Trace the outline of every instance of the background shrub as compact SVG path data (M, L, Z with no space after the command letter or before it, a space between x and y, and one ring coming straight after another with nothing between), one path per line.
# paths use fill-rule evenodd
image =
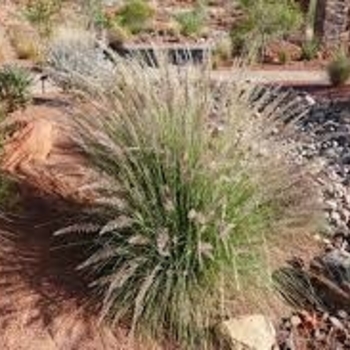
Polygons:
M180 27L180 32L186 36L199 35L203 29L205 24L205 15L204 8L198 4L193 10L185 11L179 13L174 17L178 23Z
M247 53L250 49L247 44L254 27L254 23L248 18L245 18L244 20L237 25L231 30L230 35L232 42L233 54L237 56L243 55L243 54Z
M290 98L286 107L282 96L277 99L269 95L270 101L280 107L271 109L267 105L266 93L247 84L211 84L203 70L188 66L179 71L166 64L161 64L158 69L147 68L142 62L121 59L114 57L118 83L113 91L107 91L91 81L88 75L84 81L88 99L94 101L76 119L80 143L102 179L95 186L101 188L100 197L95 201L101 213L86 224L78 222L72 226L61 230L57 234L86 231L95 234L90 247L92 254L88 260L81 264L80 269L96 279L92 284L102 305L101 318L115 323L120 321L129 322L131 335L147 332L157 339L169 337L190 349L210 348L209 329L232 313L231 302L246 287L266 282L267 278L266 242L271 240L275 232L279 235L295 228L299 229L309 223L312 194L312 186L304 185L304 171L292 161L288 147L273 137L270 130L278 128L281 136L284 129L282 119L294 112ZM81 81L79 73L70 75Z
M40 38L38 34L27 26L15 25L17 26L10 26L8 29L8 33L12 46L15 50L16 54L19 59L30 60L35 62L39 62L43 60L42 47Z
M312 39L314 40L307 40L302 43L301 50L302 50L301 55L301 59L309 61L316 58L320 47L318 40Z
M30 89L32 80L28 71L22 68L14 66L5 66L0 69L0 106L2 110L6 113L12 112L19 108L23 108L29 101L31 96Z
M154 10L148 2L144 0L130 0L119 10L116 16L117 22L123 27L129 30L132 34L136 34L145 29L150 21L154 14Z
M225 37L223 38L222 38L216 43L214 48L212 52L212 57L213 67L216 67L223 63L230 61L232 58L232 50L233 52L232 43L230 37Z
M332 85L337 86L344 85L350 77L350 60L349 58L344 51L340 51L335 57L332 62L328 65L327 70L327 74L328 72L329 79Z
M105 58L106 54L111 51L106 47L98 49L98 42L94 34L81 29L69 27L60 27L56 32L52 39L48 48L47 59L49 66L47 70L52 80L60 87L64 90L70 90L71 93L84 89L87 85L92 86L96 86L100 89L104 86L106 91L110 90L116 85L117 79L112 62L108 62ZM72 71L75 73L73 77Z
M6 174L0 171L0 209L2 213L12 213L16 212L20 209L20 205L21 199L17 183Z
M271 40L287 35L300 28L303 22L303 15L298 5L292 0L238 0L245 14L245 16L241 23L233 29L232 38L235 40L239 39L240 42L245 41L245 48L248 50L255 50L255 55L259 54L261 59L263 58L266 46ZM236 36L235 31L239 31Z
M53 23L53 19L56 14L60 11L62 4L62 0L29 0L26 4L24 11L24 14L27 20L37 28L39 32L42 36L47 36L51 34Z
M278 52L278 59L279 63L284 65L285 64L289 62L290 61L290 57L287 51L282 49Z

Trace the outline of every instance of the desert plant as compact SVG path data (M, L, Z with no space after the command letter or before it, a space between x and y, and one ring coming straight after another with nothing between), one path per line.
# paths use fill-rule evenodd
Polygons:
M8 175L3 172L0 172L0 209L2 213L11 213L15 212L19 210L20 198L18 188L18 184Z
M108 42L110 45L110 47L115 47L119 46L125 42L129 37L130 39L130 33L121 26L116 22L112 22L108 28L107 33L107 38Z
M340 50L335 56L331 63L328 65L327 70L328 76L330 81L332 85L337 86L343 85L347 82L350 77L350 60L349 58L343 50Z
M175 15L175 20L179 23L180 27L180 31L184 36L198 35L203 30L205 23L205 12L203 7L198 3L193 10L189 10L183 11Z
M232 57L233 48L232 47L232 42L230 38L229 37L227 38L223 38L217 42L212 53L212 57L213 65L214 67L218 66L222 63L229 61Z
M316 58L319 50L319 41L315 39L311 40L307 40L302 43L301 50L301 59L309 61Z
M8 113L13 111L19 108L23 108L30 100L30 87L32 81L28 71L22 68L14 66L5 66L0 69L0 105L4 112Z
M33 61L38 62L42 61L43 57L42 51L42 47L39 35L32 30L24 26L17 25L15 26L10 26L8 29L8 33L11 44L15 51L18 58L26 60L28 59Z
M47 70L54 82L64 90L77 91L87 85L87 80L90 85L104 86L109 91L116 83L116 76L113 64L105 59L108 49L104 52L102 48L98 49L98 41L93 33L77 28L62 27L57 30L50 42L47 52L47 62L50 64ZM74 76L70 73L74 71Z
M144 0L131 0L124 4L120 9L116 15L115 19L120 25L128 30L133 34L137 34L146 28L149 22L154 15L154 10L152 6L148 2Z
M232 43L232 51L233 55L237 56L241 56L247 53L248 50L250 49L247 44L250 34L252 31L254 27L254 23L252 22L247 18L231 29L233 30L230 31L230 35Z
M272 130L280 129L279 138L287 129L282 121L295 111L292 104L284 105L284 96L274 97L269 95L271 104L266 105L266 93L247 84L213 84L203 70L190 65L178 70L162 62L157 69L147 67L141 62L114 58L118 81L113 92L92 82L88 75L84 81L88 100L94 100L76 119L78 134L76 138L100 176L100 181L94 186L101 189L95 203L100 210L94 221L84 224L79 222L56 233L85 232L95 233L91 246L92 256L78 267L95 278L92 285L102 302L101 318L115 323L121 320L130 323L131 333L148 331L158 339L169 336L190 349L210 348L208 332L211 326L230 314L230 303L240 289L264 279L266 272L266 242L273 233L305 225L310 218L307 206L312 199L311 186L305 185L303 170L294 162L288 146L273 136ZM81 82L81 73L71 72L70 77ZM300 108L300 102L296 102L295 107Z
M285 51L287 50L283 50L283 49L278 52L278 59L279 63L284 65L285 64L290 60L290 58L288 52Z
M52 28L52 22L55 15L61 10L62 0L29 0L26 4L24 11L24 15L27 20L31 23L36 26L39 32L43 36L47 36L51 34Z
M109 27L111 22L110 23L110 19L107 15L104 10L102 1L100 0L82 0L81 3L82 12L84 13L87 18L88 23L88 27L93 27L96 29L104 29Z
M238 31L240 40L245 42L245 48L248 50L254 50L256 56L257 54L262 58L263 58L266 46L270 41L280 37L282 37L298 29L303 22L303 15L298 5L292 0L259 0L255 1L247 0L240 0L239 2L245 14L244 19L233 29L232 38L236 38L234 31Z

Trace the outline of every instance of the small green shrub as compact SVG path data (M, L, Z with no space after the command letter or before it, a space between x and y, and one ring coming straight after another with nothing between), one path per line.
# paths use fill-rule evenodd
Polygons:
M305 41L304 41L301 47L301 59L309 61L316 58L319 50L319 44L318 40L307 40Z
M344 51L340 51L335 57L332 62L328 65L327 70L328 76L330 81L332 85L336 86L340 86L345 84L348 80L350 77L350 60L348 56L346 55Z
M253 29L254 25L252 22L247 19L245 19L245 20L241 22L232 29L230 33L232 44L233 55L238 56L240 56L244 54L249 48L248 46L249 36Z
M95 13L93 20L94 25L96 28L100 28L104 29L106 28L110 28L111 24L111 22L110 18L107 17L106 14L101 11L102 12L99 12Z
M18 211L20 202L20 196L16 182L7 175L2 172L0 174L0 212L11 213Z
M121 26L129 30L132 34L136 34L140 32L145 29L147 25L154 15L154 10L151 5L146 2L148 1L142 0L130 0L119 10L116 16L116 20Z
M287 63L288 63L289 60L290 62L290 58L287 51L283 50L283 49L278 52L278 59L279 63L283 65Z
M24 14L27 20L38 28L39 33L43 36L47 36L51 34L53 22L52 22L55 15L61 10L62 0L30 0L26 5L24 12Z
M266 47L270 41L287 35L300 28L303 22L303 15L299 7L294 0L240 0L239 2L245 15L242 21L236 26L235 30L232 34L232 38L239 41L239 43L243 42L246 51L250 51L252 55L258 55L263 58Z
M198 35L203 30L205 22L205 16L203 12L197 9L195 9L188 11L184 11L180 13L178 13L175 17L176 21L179 23L180 27L180 31L183 35L187 36Z
M29 102L31 94L30 93L30 89L32 81L28 71L19 67L13 66L6 66L0 69L0 105L2 110L6 113L10 113L19 108L22 108Z
M232 42L230 38L229 37L227 38L223 38L219 41L216 44L212 53L212 57L213 67L216 67L225 62L229 61L232 57L232 50L233 52L232 46Z
M291 160L288 145L275 139L271 133L289 113L294 113L289 95L288 101L258 92L250 85L220 83L212 84L209 73L190 65L178 70L162 62L156 70L147 67L141 62L114 57L115 71L119 84L106 91L104 83L96 84L94 76L99 68L99 77L105 76L105 67L97 64L94 72L81 79L81 72L70 71L69 77L87 85L83 90L93 105L76 118L77 128L80 132L80 143L91 163L102 179L95 187L101 189L95 202L100 216L89 218L87 226L79 222L56 233L89 232L93 234L90 247L92 256L79 267L96 280L91 284L102 303L101 319L115 323L123 321L129 324L132 336L145 333L161 341L167 337L181 344L182 349L210 349L210 328L233 313L231 302L238 296L247 297L246 288L256 286L258 294L266 280L268 242L275 232L279 236L290 229L303 227L310 218L309 204L312 197L312 187L305 181L304 170ZM268 100L273 104L273 108L265 107Z
M84 16L85 16L86 24L88 28L94 27L95 28L97 27L98 29L102 27L103 28L107 25L109 24L104 12L103 11L102 1L100 0L82 0L81 2L80 0L81 11Z

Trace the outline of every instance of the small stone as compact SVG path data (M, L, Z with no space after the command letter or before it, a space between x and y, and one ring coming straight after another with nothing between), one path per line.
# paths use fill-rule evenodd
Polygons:
M233 349L242 350L248 347L257 350L265 350L273 348L276 342L276 333L271 321L262 315L253 315L249 316L244 316L231 319L222 323L218 329L218 336L225 338L228 343Z
M336 201L332 200L328 200L326 201L325 202L325 207L330 210L335 211L337 209L338 205Z
M348 153L342 156L342 163L345 164L350 164L350 153Z
M296 328L301 325L302 321L300 317L296 315L294 315L292 316L290 321L293 327Z
M345 202L349 207L350 203L350 194L345 194L344 197Z
M314 241L321 242L322 240L322 238L320 234L316 234L312 237L316 240Z
M308 93L305 97L306 102L311 106L315 105L316 103L316 102L313 97L311 97Z
M329 216L332 223L336 225L338 225L341 221L341 215L336 211L332 211Z
M339 318L343 319L343 320L348 318L348 316L347 312L343 310L339 310L337 313L337 314L339 317Z
M350 218L350 211L346 209L343 208L340 213L341 217L343 221L348 222Z
M316 329L314 334L315 340L319 342L324 342L322 341L326 340L327 334L323 330L317 329Z
M324 312L322 316L322 321L327 321L329 319L330 315L326 312Z
M332 315L329 319L331 323L334 328L342 330L344 329L344 325L342 323L339 319L333 316Z

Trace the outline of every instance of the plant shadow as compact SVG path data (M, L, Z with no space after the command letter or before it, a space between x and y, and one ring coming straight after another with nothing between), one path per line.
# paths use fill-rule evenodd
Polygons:
M121 349L114 338L115 334L106 327L98 325L98 305L94 302L94 298L88 287L89 277L80 273L76 268L86 257L89 249L82 249L80 241L82 237L69 239L69 246L60 238L54 237L53 232L73 220L79 213L68 204L50 201L34 197L25 198L21 215L9 218L0 218L0 348L35 350L40 349L50 350L55 349Z

